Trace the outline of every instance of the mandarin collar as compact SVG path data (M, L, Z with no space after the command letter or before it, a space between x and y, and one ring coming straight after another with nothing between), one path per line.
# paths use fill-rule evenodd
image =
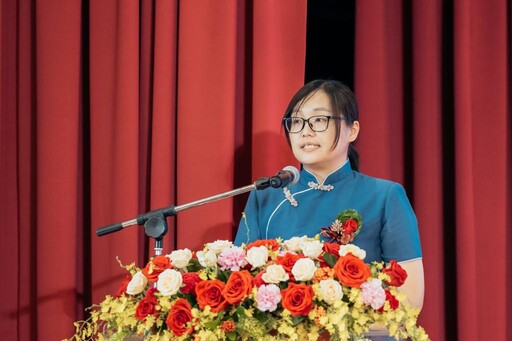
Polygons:
M349 160L348 160L337 169L328 175L324 181L321 185L331 185L342 180L354 172L353 171ZM311 182L318 183L316 177L310 172L303 167L300 172L300 178L299 182L308 187L308 183Z

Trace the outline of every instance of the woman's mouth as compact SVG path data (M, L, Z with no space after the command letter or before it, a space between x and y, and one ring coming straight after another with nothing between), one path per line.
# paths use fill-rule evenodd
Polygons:
M321 147L319 146L321 145L309 143L304 143L306 144L301 144L300 148L305 151L310 151L315 150Z

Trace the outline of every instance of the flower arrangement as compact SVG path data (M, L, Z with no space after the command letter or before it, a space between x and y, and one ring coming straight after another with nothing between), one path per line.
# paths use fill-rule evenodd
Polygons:
M354 240L355 236L359 233L362 227L362 217L356 210L352 209L347 209L339 214L335 219L333 223L327 228L321 228L321 234L329 238L330 238L330 242L336 241L340 244L344 245L349 243Z
M317 236L311 239L305 236L282 240L261 240L239 247L228 241L219 240L205 245L204 249L194 253L187 249L173 251L169 255L153 257L142 270L134 264L123 266L129 272L115 296L107 296L103 302L92 307L89 319L75 323L76 333L70 340L123 340L126 336L138 335L147 340L275 340L285 338L293 340L315 340L322 336L337 340L351 340L364 339L364 335L374 323L385 326L392 337L416 340L428 340L427 333L416 324L419 311L408 306L404 295L396 289L404 283L407 275L397 262L368 264L364 263L365 251L352 244L322 243ZM336 228L323 230L336 240L356 232L352 221L350 229L340 228L346 220L354 218L353 213L333 224Z

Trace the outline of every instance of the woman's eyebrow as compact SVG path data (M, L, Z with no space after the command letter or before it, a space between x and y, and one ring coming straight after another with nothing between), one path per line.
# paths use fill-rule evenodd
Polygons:
M323 107L319 107L317 108L313 108L312 111L326 111L330 112L330 109ZM294 113L298 113L303 111L301 110L295 109L291 112Z
M313 111L328 111L329 113L330 109L323 107L317 107L319 108L314 108Z

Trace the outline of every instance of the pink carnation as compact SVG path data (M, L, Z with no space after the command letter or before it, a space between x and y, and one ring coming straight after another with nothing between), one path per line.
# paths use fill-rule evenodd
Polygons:
M225 249L221 252L217 260L218 264L221 265L221 270L225 270L228 269L232 271L238 271L246 265L247 263L245 256L245 250L239 247L230 247L232 248Z
M363 283L360 287L362 291L363 302L367 305L370 305L373 309L378 310L384 305L386 298L385 290L382 287L382 281L379 279L373 279L373 280Z
M270 284L268 285L263 285L259 287L256 297L257 308L261 311L267 311L271 312L277 310L277 305L281 300L281 294L280 290L278 286L274 284Z

